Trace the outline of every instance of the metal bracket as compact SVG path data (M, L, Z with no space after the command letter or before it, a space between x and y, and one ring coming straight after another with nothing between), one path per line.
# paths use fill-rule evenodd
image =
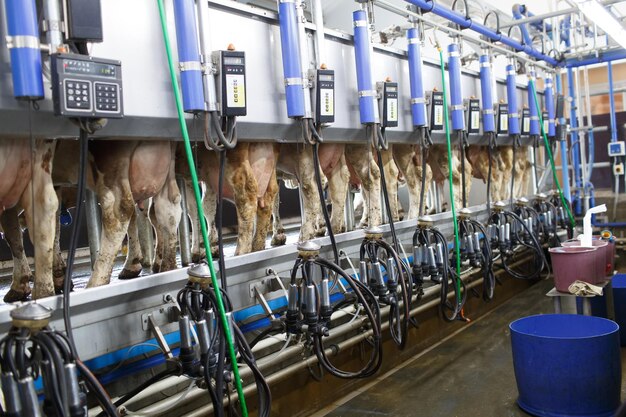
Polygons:
M288 293L279 275L272 269L268 268L266 271L268 277L259 281L249 284L249 294L251 298L255 298L259 303L268 317L273 318L273 312L264 295L271 292L283 290L284 296L288 298Z

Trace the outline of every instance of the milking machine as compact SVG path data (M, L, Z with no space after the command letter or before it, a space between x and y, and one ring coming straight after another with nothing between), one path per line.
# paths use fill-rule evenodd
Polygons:
M483 278L483 289L482 298L486 301L493 299L496 282L496 278L494 272L494 260L487 234L485 227L479 222L472 218L471 212L467 209L462 209L459 213L459 238L462 243L461 256L461 262L466 262L473 268L479 268Z
M0 342L1 387L4 399L4 409L0 411L3 416L18 417L24 416L35 417L45 416L52 417L84 417L88 415L87 406L87 392L91 392L103 406L111 401L99 382L79 359L71 342L66 335L52 328L49 324L53 310L36 303L25 303L11 311L12 327ZM43 402L39 403L37 383L42 383ZM113 416L117 415L115 409L106 408L108 415ZM79 374L83 376L84 382L80 381Z
M371 376L381 367L382 358L381 314L376 296L368 286L348 274L336 264L319 256L320 246L311 241L298 244L298 256L292 269L288 293L288 306L285 318L287 333L296 336L303 336L305 346L314 351L320 365L329 373L340 378L363 378ZM332 317L340 308L351 305L354 307L355 314L348 324L356 321L355 328L362 332L372 333L367 338L368 343L363 346L371 345L368 361L357 371L348 371L337 368L330 360L328 351L333 349L324 346L324 338L328 337L336 321L330 322ZM331 304L331 294L336 284L334 280L341 281L349 290L343 294L345 298L334 305ZM365 317L359 315L359 311L364 311Z
M385 128L397 126L398 115L397 105L398 85L389 81L379 83L375 89L372 72L372 49L367 5L363 2L362 9L353 12L354 44L359 101L360 121L365 127L368 144L375 149L381 176L381 186L384 202L389 219L389 225L392 238L392 246L384 241L382 232L376 224L365 230L365 237L360 250L360 278L376 294L379 303L391 306L390 327L392 336L397 345L402 349L406 344L410 314L410 306L413 289L410 269L397 253L402 249L396 234L386 184L381 149L388 149L385 134ZM381 262L386 265L386 284L381 269ZM380 97L380 109L376 104L376 97ZM421 120L418 124L423 124L423 115L419 111ZM382 121L378 112L382 110ZM418 99L420 93L416 92Z

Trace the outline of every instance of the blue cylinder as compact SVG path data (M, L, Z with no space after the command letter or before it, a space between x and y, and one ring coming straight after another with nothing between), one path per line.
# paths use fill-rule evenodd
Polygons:
M304 97L302 81L302 69L300 61L300 53L297 22L297 15L295 1L281 1L279 4L279 19L283 68L288 116L289 118L303 117L305 113Z
M453 43L447 46L449 55L448 68L450 88L450 100L451 112L450 112L453 130L465 130L464 121L464 113L462 100L461 73L461 69L459 48L458 44Z
M198 44L198 37L195 13L194 0L174 0L174 11L179 63L181 66L181 88L183 99L183 109L187 112L205 111L204 93L199 49Z
M530 118L529 131L530 136L540 136L540 128L539 117L537 109L537 102L535 98L536 91L534 95L530 86L531 80L534 84L534 89L536 90L535 73L532 69L529 73L528 95L529 111Z
M511 64L506 65L506 82L507 90L508 112L509 121L508 126L508 132L510 136L519 135L520 133L520 126L516 90L516 74L514 66Z
M361 124L372 124L378 122L377 111L375 100L376 93L374 88L371 61L371 51L372 51L366 11L361 10L353 11L354 33L354 44L357 80L357 86L359 97L360 120Z
M555 123L555 113L554 90L552 76L548 74L545 79L545 83L544 96L545 105L548 115L548 132L546 132L547 136L552 138L556 136Z
M612 280L612 285L614 309L614 313L615 321L620 325L620 341L622 346L626 346L626 274L616 274Z
M479 59L480 67L481 96L483 107L482 113L483 127L483 133L495 132L495 124L493 100L492 87L491 62L488 55L481 55Z
M413 126L418 127L426 126L426 108L423 83L423 73L420 42L418 35L418 30L415 28L410 28L407 33L408 43L408 55L409 73L411 100L411 106Z
M7 27L7 34L13 38L13 46L10 52L14 97L18 99L42 99L44 96L42 70L41 55L39 47L39 35L37 14L34 0L6 0L5 4Z
M559 314L529 316L510 323L514 370L519 394L518 403L521 408L533 415L552 417L579 416L613 416L620 403L621 379L621 364L618 325L610 320L590 316Z

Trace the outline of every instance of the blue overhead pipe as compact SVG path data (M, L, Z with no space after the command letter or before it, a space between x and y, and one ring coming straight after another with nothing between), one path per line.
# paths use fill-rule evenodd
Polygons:
M572 68L567 68L568 84L568 90L570 98L570 119L572 147L571 151L572 153L572 160L573 164L575 185L577 189L574 196L574 201L575 211L577 215L582 215L582 210L581 203L579 194L582 187L582 181L580 168L580 148L578 135L576 129L577 127L575 94L574 87L574 80Z
M509 136L515 136L520 134L519 114L516 91L516 74L514 66L511 64L506 65L506 84L508 107L508 115L509 119L508 124L508 132Z
M408 53L409 75L411 99L411 106L413 127L422 127L426 126L426 107L424 95L423 76L423 72L420 42L417 28L410 28L407 33L408 43Z
M205 111L204 89L202 78L202 73L198 41L198 35L196 23L195 8L194 0L175 0L173 4L175 21L177 45L180 69L181 89L183 97L183 107L185 112Z
M567 137L560 142L561 152L561 157L562 175L563 179L562 186L563 194L568 201L571 202L571 194L569 174L568 158L568 154ZM555 82L557 95L562 94L562 83L560 74L557 74ZM560 117L559 120L559 125L564 128L566 125L566 121L564 117Z
M620 49L601 53L603 52L598 53L597 57L594 53L593 55L589 55L583 58L571 58L564 61L563 65L568 68L571 68L596 64L601 63L610 62L623 59L626 59L626 49Z
M530 45L524 45L517 41L509 37L497 32L492 29L461 14L443 6L439 3L432 0L404 0L422 9L423 12L431 12L448 20L456 24L463 29L470 29L496 42L500 42L512 48L517 52L523 52L530 56L554 66L558 64L557 60L536 50Z
M10 56L13 84L14 98L21 99L38 100L44 97L41 55L39 44L39 32L35 0L5 0L5 4L7 27L7 33L12 39L13 44L10 50Z
M359 96L359 100L360 120L361 124L372 124L379 123L376 104L376 92L374 87L371 62L372 60L371 53L372 49L368 24L367 15L364 10L358 10L353 12L354 33L354 46L357 76L357 85Z
M614 96L613 72L612 68L612 64L610 61L607 66L608 70L609 97L610 107L610 113L611 135L611 142L614 142L618 140L617 131L616 116Z
M464 119L464 115L461 79L461 68L459 44L453 43L448 46L449 59L448 60L448 71L450 87L450 102L452 126L453 130L458 131L465 130Z
M493 100L491 66L490 58L487 54L479 56L480 70L481 94L483 108L482 109L483 131L484 133L495 132L495 124Z
M294 0L281 0L279 4L279 21L281 44L281 48L288 117L292 118L305 117L305 107L302 74L302 69L300 61L300 53L296 6Z
M548 131L546 132L549 138L553 138L556 136L555 119L555 112L554 91L552 75L548 73L545 78L544 101L548 116Z
M540 136L540 129L539 116L537 112L537 108L538 108L535 97L530 86L528 88L528 101L530 121L529 128L529 132L530 136ZM535 83L535 73L534 69L529 71L529 85L531 82Z
M512 14L515 20L519 20L523 18L523 13L525 10L525 6L518 4L514 4L512 7ZM520 29L522 33L525 44L532 45L532 39L528 31L528 29L525 23L519 25Z

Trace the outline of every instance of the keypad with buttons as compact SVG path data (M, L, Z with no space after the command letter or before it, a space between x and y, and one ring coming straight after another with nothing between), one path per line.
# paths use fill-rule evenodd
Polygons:
M103 111L118 112L118 90L116 84L100 83L95 83L96 97L96 111Z
M91 103L90 82L83 81L65 80L65 88L66 104L68 109L85 110L87 111L91 109Z

